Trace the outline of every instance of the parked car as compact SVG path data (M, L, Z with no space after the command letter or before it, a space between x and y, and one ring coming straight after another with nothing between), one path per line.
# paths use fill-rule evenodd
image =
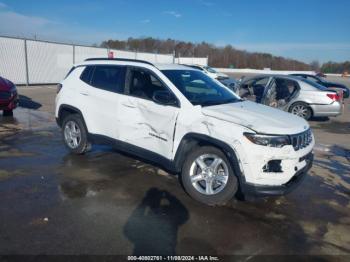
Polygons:
M301 117L307 120L313 116L316 117L323 117L337 116L342 113L342 97L335 90L329 90L325 87L313 81L299 77L282 75L260 75L250 78L245 78L240 84L235 91L238 94L243 98L259 103L280 109L291 113Z
M185 66L173 64L167 65L154 65L145 61L122 59L89 59L75 66L68 76L58 86L55 115L58 124L62 129L64 143L72 153L83 154L89 150L91 143L106 143L117 147L118 151L123 151L156 164L173 173L178 174L186 191L195 199L210 205L221 204L232 199L236 193L260 195L280 195L289 192L299 184L312 165L313 157L314 138L308 123L302 118L265 106L242 100L229 89L201 72Z
M229 76L225 74L219 72L212 68L213 67L198 65L184 65L186 66L193 67L191 68L197 69L203 72L209 76L215 79L221 80L219 79L225 79L229 78Z
M235 90L235 89L238 84L237 80L231 77L226 77L228 78L222 78L218 79L218 81L225 85L227 87L231 89L231 90Z
M328 77L323 73L321 72L318 72L317 71L316 76L324 78Z
M292 74L290 75L301 77L317 83L318 84L327 87L327 88L340 89L343 91L343 97L345 98L349 98L349 94L350 94L349 88L342 84L333 82L330 82L325 79L321 77L307 74Z
M0 110L2 110L4 116L12 116L13 114L13 110L17 107L18 103L18 98L17 89L16 87L11 81L4 78L0 77Z

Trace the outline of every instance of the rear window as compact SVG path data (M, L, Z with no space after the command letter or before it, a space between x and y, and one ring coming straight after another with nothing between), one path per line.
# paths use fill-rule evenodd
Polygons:
M124 88L125 71L125 67L123 66L99 66L99 65L94 67L91 77L90 84L94 87L108 91L122 93ZM86 73L86 77L89 78L89 72L87 71ZM84 72L85 74L85 70L82 75L83 79L85 77ZM86 71L90 69L86 68Z
M315 82L308 79L303 79L301 80L316 88L323 91L327 90L327 88Z

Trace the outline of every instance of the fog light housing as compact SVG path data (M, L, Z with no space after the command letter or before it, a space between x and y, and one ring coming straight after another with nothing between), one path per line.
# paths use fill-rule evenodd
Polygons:
M284 172L282 171L281 160L270 160L263 168L263 172L267 173L268 172L273 172L277 173Z

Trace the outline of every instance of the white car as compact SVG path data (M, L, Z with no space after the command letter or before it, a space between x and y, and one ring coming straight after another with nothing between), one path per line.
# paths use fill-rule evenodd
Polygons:
M312 165L314 140L310 127L304 119L282 111L241 99L230 90L200 71L184 66L174 64L166 65L154 65L144 61L121 59L90 59L73 67L67 77L59 84L55 112L57 123L62 129L64 142L70 151L76 154L83 154L89 150L91 143L107 143L116 147L121 151L143 158L179 176L185 189L194 199L210 205L222 204L228 201L238 193L260 195L278 195L285 194L298 185Z
M198 65L185 65L201 71L203 72L212 78L215 79L219 80L228 79L229 77L228 75L221 73L212 68L213 67Z

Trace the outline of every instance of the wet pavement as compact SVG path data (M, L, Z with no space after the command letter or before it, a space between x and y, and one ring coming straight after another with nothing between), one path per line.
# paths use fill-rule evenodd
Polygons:
M230 204L222 207L207 207L191 199L183 190L176 176L168 174L159 168L118 153L115 149L105 146L94 146L90 152L82 157L69 154L62 141L60 131L56 126L51 108L45 105L46 98L39 97L35 92L26 96L39 105L34 109L24 104L16 110L14 119L0 118L0 254L96 254L100 255L121 254L125 255L138 254L245 255L253 256L275 254L350 255L350 152L349 103L346 115L335 119L310 122L314 129L317 143L315 150L316 157L314 166L300 187L287 196L243 201L234 199ZM322 257L326 260L336 260L340 257Z

